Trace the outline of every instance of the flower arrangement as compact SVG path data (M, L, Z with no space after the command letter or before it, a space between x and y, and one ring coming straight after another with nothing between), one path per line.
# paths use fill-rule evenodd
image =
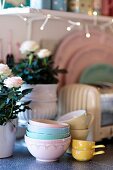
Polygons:
M22 111L24 112L26 109L30 109L28 105L29 105L30 101L26 102L20 102L20 101L26 94L30 93L32 89L26 89L22 91L20 88L23 83L23 81L21 77L18 77L12 76L12 70L10 70L8 66L4 64L0 64L0 125L5 125L7 122L12 120L13 119L17 118L18 113Z
M21 59L19 63L15 64L14 69L13 67L13 72L14 74L19 76L28 84L56 84L58 81L58 74L60 73L64 73L68 72L64 69L59 69L59 67L54 67L54 63L51 52L47 49L43 49L39 50L39 48L38 44L34 41L24 41L20 47L20 50L23 55L24 53L24 58ZM38 49L38 53L37 51Z

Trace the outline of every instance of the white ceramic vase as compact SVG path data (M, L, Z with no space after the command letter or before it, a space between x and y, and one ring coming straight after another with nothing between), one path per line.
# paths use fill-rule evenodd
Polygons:
M33 100L32 101L30 105L30 106L32 110L27 111L19 114L19 119L20 123L22 120L24 123L24 120L27 121L30 119L35 118L52 119L54 119L56 115L57 111L57 85L55 84L46 84L34 85L24 84L22 87L22 89L33 88L32 92L24 97L22 100L23 101Z
M14 146L16 135L16 129L17 123L17 119L13 119L15 120L12 120L12 124L11 122L7 122L6 125L0 125L0 158L4 158L12 156L13 152Z

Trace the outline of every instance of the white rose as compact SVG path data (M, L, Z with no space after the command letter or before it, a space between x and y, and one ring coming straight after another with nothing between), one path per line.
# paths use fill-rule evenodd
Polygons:
M8 77L8 78L4 80L4 85L9 88L18 87L20 87L23 83L23 81L21 77Z
M48 57L51 55L51 51L50 51L47 49L41 49L37 54L39 58L43 58Z
M29 40L30 41L25 41L21 44L20 49L20 50L22 54L26 54L30 52L34 52L39 49L39 44L38 46L37 42Z
M3 77L11 75L11 73L12 73L10 68L7 66L9 65L3 64L1 62L0 67L0 76L5 76Z

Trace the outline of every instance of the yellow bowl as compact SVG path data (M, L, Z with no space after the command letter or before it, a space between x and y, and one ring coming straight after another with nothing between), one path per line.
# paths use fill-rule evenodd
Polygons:
M93 114L86 113L86 110L77 110L67 113L64 115L58 118L58 121L64 122L69 124L71 129L88 129L93 124L94 116Z
M88 132L88 129L80 130L75 130L77 129L73 130L71 129L70 131L72 139L85 140L87 138L89 130Z
M73 139L72 142L72 148L76 149L77 150L88 150L96 148L103 148L106 146L102 145L95 145L95 142L93 141L77 140Z
M83 151L72 149L72 155L76 160L81 161L88 161L92 159L95 155L103 154L106 152L102 151L95 152L95 149Z

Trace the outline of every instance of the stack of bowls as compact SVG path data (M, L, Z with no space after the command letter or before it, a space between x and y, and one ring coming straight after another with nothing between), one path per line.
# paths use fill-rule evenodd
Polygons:
M105 153L103 150L95 152L95 149L98 148L103 148L106 146L102 145L95 145L95 142L94 141L90 141L76 140L72 140L72 155L76 160L81 161L88 161L92 159L95 155L99 155Z
M71 140L70 131L70 127L68 124L50 120L44 119L31 119L33 120L29 120L27 127L25 138L25 141L29 151L37 160L47 162L55 161L59 159L65 152L68 148L70 144Z
M72 139L85 140L86 140L88 135L89 129L91 126L93 122L94 118L93 114L90 114L86 113L86 110L75 110L77 111L73 111L66 114L58 118L58 121L68 123L70 126L70 130ZM71 153L71 147L70 145L70 150L68 150L68 153Z
M93 114L90 114L86 113L86 110L75 110L77 111L73 111L66 114L60 117L59 117L58 121L68 123L70 126L71 135L73 139L79 139L83 140L87 138L88 134L88 131L93 122L94 118Z

